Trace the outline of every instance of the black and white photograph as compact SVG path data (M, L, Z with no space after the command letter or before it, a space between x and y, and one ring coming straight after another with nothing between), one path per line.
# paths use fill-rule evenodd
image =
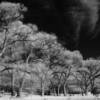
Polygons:
M100 0L0 0L0 100L100 100Z

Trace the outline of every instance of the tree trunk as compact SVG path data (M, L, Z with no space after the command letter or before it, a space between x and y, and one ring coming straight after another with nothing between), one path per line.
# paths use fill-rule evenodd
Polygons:
M21 95L21 90L23 89L19 88L17 91L17 97L20 97Z
M21 95L22 90L25 80L25 74L20 83L20 85L17 91L17 97L20 97Z
M44 96L44 86L42 86L42 96Z
M66 89L66 84L64 84L64 96L68 95L67 94Z
M84 90L85 89L81 88L81 93L83 97L84 94Z
M44 84L42 78L41 81L41 96L44 96Z
M85 95L87 95L88 91L86 86L84 91Z
M91 93L94 94L94 80L92 80L91 83Z
M57 95L56 90L54 87L54 96L56 96Z
M11 81L11 96L14 96L15 95L14 90L14 70L12 70Z
M58 85L57 95L59 96L60 92L60 85Z

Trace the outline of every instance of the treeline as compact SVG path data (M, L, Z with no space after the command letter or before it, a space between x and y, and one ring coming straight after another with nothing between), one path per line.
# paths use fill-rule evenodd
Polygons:
M91 58L84 60L82 55L78 50L74 51L67 50L66 48L62 46L62 44L58 42L57 37L53 34L49 34L45 32L41 31L39 31L37 26L33 24L29 23L25 24L22 21L24 16L23 15L27 10L27 8L23 5L18 3L2 2L0 5L0 90L4 90L6 92L11 92L12 97L16 92L18 97L19 96L20 96L22 91L30 93L39 94L43 96L43 95L47 94L60 95L62 92L65 96L68 94L78 93L83 94L88 94L86 93L90 92L93 94L97 93L100 83L99 79L100 75L100 60Z

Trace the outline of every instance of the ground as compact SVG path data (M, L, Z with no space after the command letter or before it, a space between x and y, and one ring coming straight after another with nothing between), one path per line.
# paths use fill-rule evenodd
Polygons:
M36 96L33 95L23 96L19 98L8 96L10 95L6 95L1 97L0 96L0 100L100 100L100 97L99 96L97 97L91 95L85 96L78 95L72 96L65 96L67 97L61 96L46 96L40 97L42 96L38 96L34 95Z

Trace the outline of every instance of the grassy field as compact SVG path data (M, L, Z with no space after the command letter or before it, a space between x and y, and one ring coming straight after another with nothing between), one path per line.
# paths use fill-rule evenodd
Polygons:
M45 97L37 96L30 95L28 96L23 96L19 98L13 97L11 97L7 95L6 96L0 97L0 100L100 100L100 98L99 97L91 96L65 96L67 97L61 96L55 96L57 97L53 96L43 96Z

